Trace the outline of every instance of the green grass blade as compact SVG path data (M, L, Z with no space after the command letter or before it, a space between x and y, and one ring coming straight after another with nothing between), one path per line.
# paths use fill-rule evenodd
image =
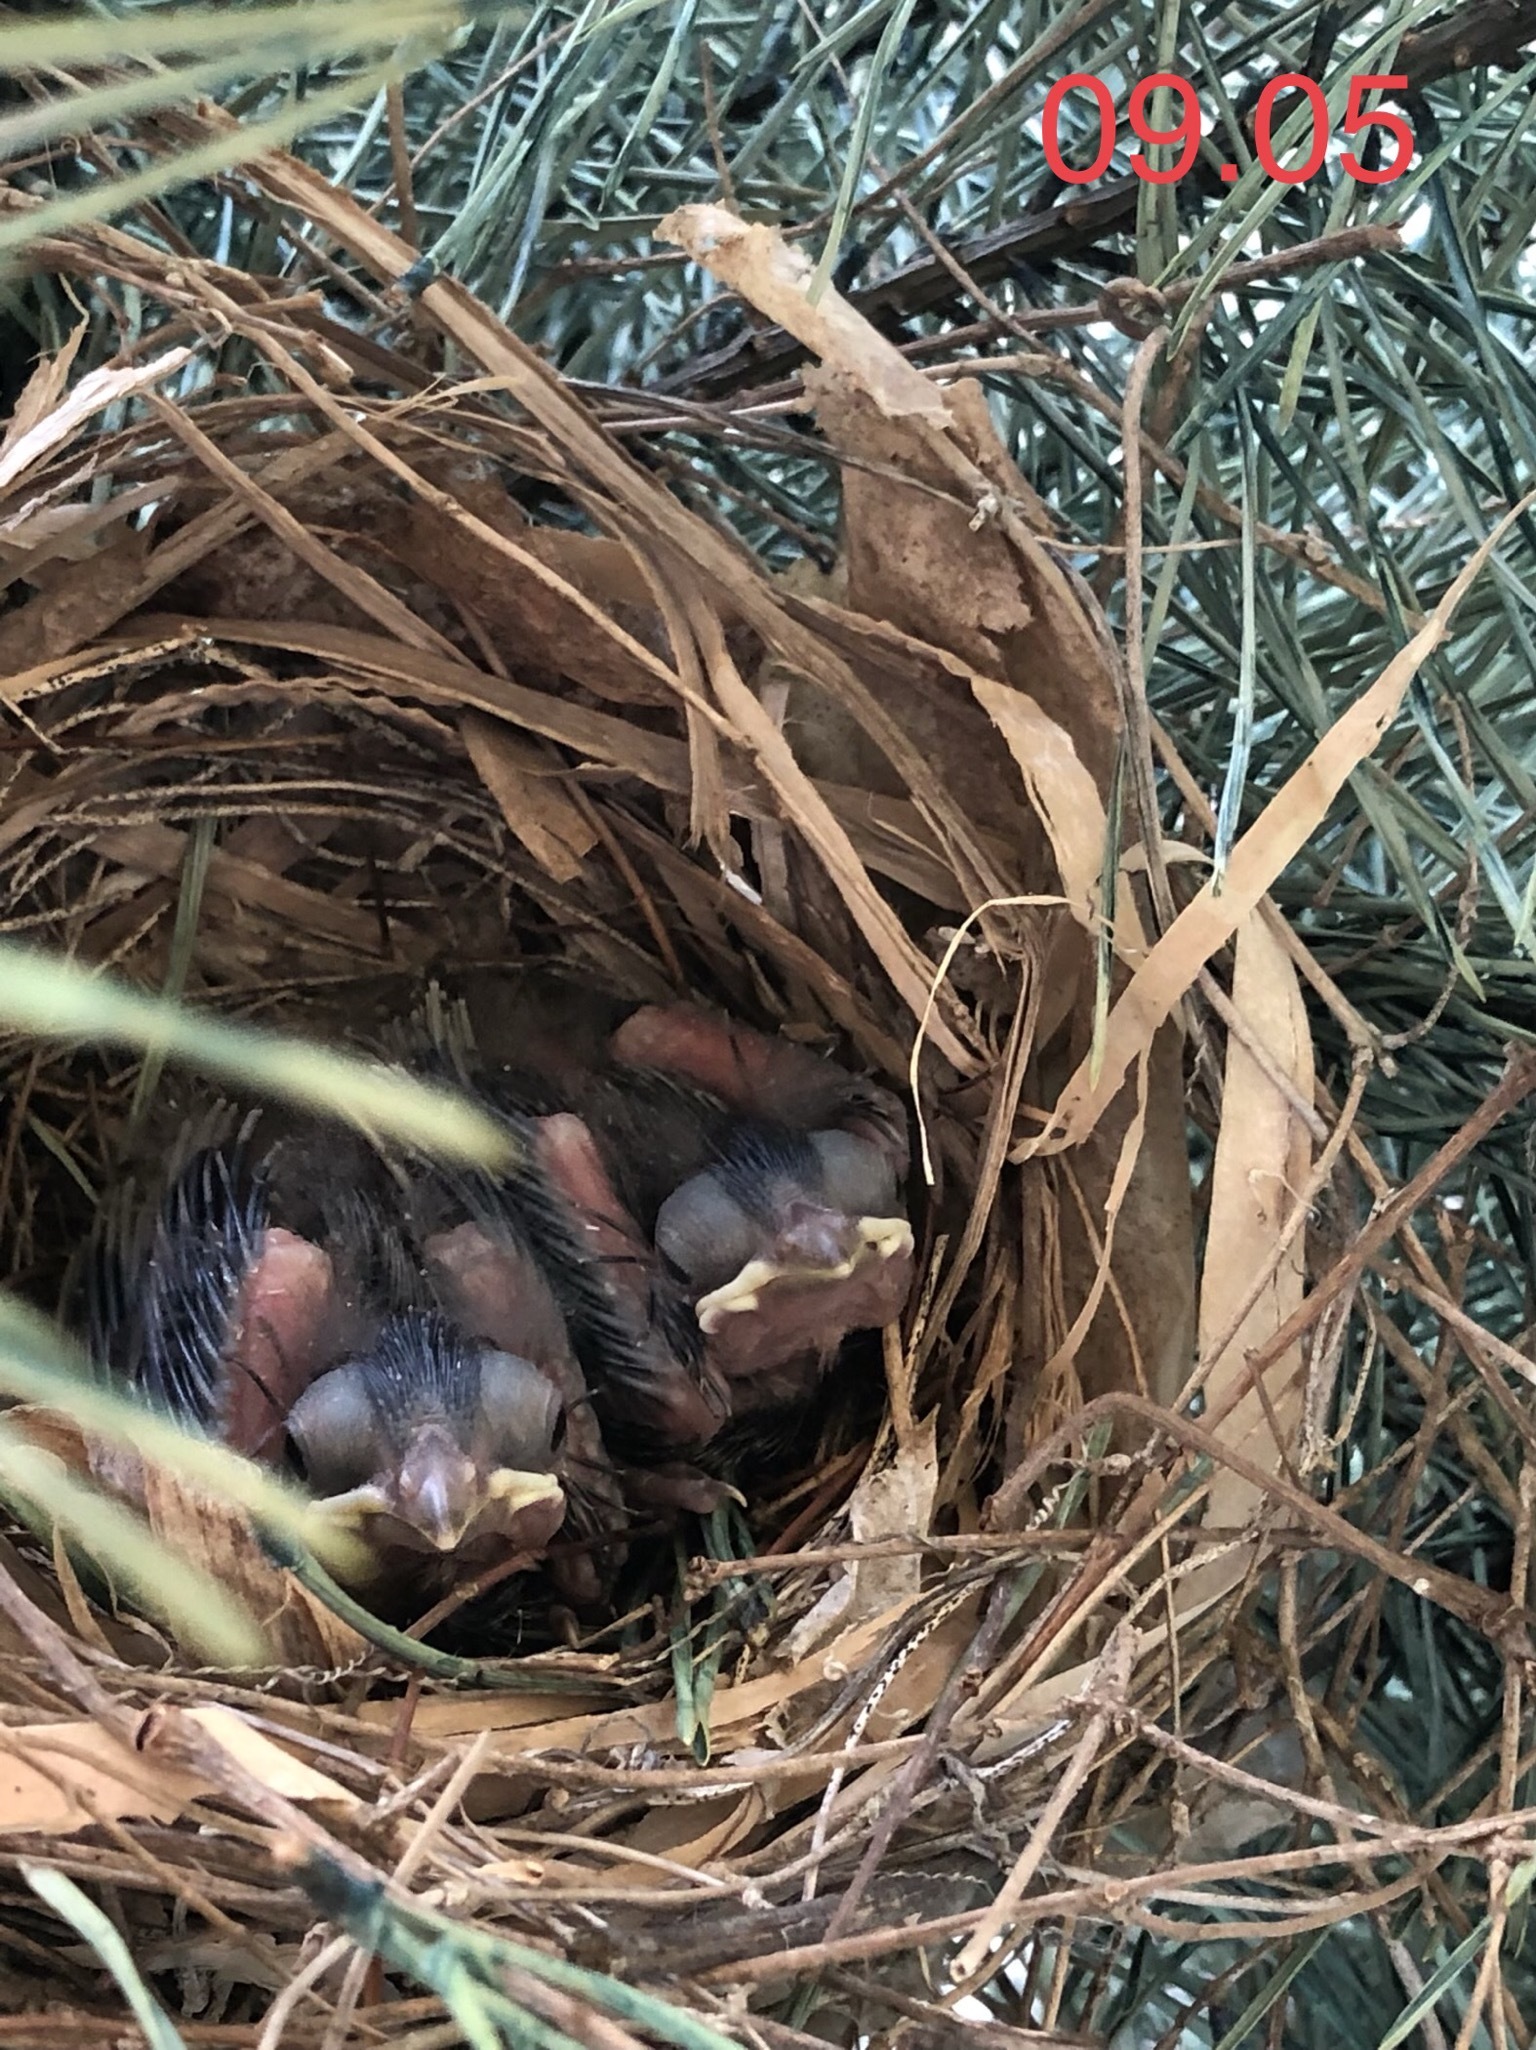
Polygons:
M436 1156L504 1168L516 1158L516 1143L504 1126L448 1090L418 1081L382 1064L340 1054L280 1034L236 1025L135 992L120 981L6 941L0 941L0 1021L33 1036L62 1040L124 1042L149 1054L179 1059L203 1071L413 1144Z
M96 1954L117 1983L152 2050L187 2050L182 2037L145 1985L119 1932L107 1915L63 1872L31 1860L18 1860L18 1868L28 1885L54 1912L71 1925Z

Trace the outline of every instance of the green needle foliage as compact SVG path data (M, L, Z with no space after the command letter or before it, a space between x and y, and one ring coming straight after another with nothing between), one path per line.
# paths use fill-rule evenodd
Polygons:
M320 1852L309 1853L295 1874L320 1912L343 1927L357 1943L436 1992L476 2050L563 2050L573 2039L559 2024L579 2021L587 2005L678 2050L735 2050L730 2037L648 1992L605 1974L575 1966L527 1945L492 1936L391 1897L382 1885L364 1880Z

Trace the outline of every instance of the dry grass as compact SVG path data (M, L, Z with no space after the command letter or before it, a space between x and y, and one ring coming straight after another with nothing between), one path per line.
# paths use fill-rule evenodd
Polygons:
M641 997L683 989L827 1039L918 1098L934 1178L919 1207L927 1274L905 1331L887 1336L885 1424L782 1500L751 1505L757 1554L660 1575L652 1607L582 1646L442 1677L364 1643L262 1561L285 1663L241 1677L201 1672L19 1539L0 1578L8 1859L38 1859L97 1893L191 2044L535 2042L841 2041L906 2020L910 2043L1079 2041L1135 1975L1138 1937L1207 1942L1201 1969L1272 2014L1311 1932L1374 1924L1391 1949L1418 1913L1468 1941L1461 2040L1526 2041L1498 1949L1527 1846L1519 1814L1530 1519L1524 1353L1481 1326L1474 1298L1505 1253L1482 1228L1476 1144L1536 1083L1522 1055L1485 1108L1400 1189L1359 1122L1371 1038L1265 895L1388 724L1483 556L1235 840L1219 891L1201 866L1202 797L994 435L974 385L924 377L831 293L816 301L776 234L690 209L668 231L812 352L806 399L846 469L840 569L773 579L627 449L622 401L584 402L458 285L401 289L412 252L345 195L275 154L250 167L256 196L316 250L309 274L278 283L87 226L31 250L86 302L152 308L95 389L44 363L0 452L0 543L30 595L0 619L7 729L0 841L8 929L228 1011L322 1032L399 1008L443 969L561 962ZM42 1292L113 1155L136 1067L15 1043L0 1212L15 1278ZM1371 1739L1375 1644L1428 1610L1472 1648L1503 1717L1418 1815L1400 1764ZM91 1949L7 1881L0 2045L120 2041L120 2008ZM1437 1563L1416 1491L1446 1448L1517 1534L1489 1574ZM1376 1459L1358 1415L1374 1353L1344 1349L1352 1315L1422 1399L1422 1422ZM1342 1105L1317 1082L1303 984L1363 1057ZM1188 803L1188 843L1164 843L1151 800L1154 750ZM326 289L332 251L363 277L345 323ZM1202 1169L1195 1218L1184 1078L1189 1053ZM958 2023L945 2001L984 1992L993 2020ZM167 118L187 143L221 131L208 113Z

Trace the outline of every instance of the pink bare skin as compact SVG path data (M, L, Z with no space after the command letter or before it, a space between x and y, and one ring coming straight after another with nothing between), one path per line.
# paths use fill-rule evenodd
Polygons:
M914 1272L911 1254L866 1262L843 1281L800 1283L789 1277L773 1281L763 1291L764 1308L759 1312L721 1317L709 1334L709 1358L729 1383L735 1414L804 1396L807 1366L815 1363L816 1370L847 1332L881 1327L899 1317L909 1296Z
M279 1454L287 1415L300 1394L334 1359L343 1339L344 1314L331 1260L322 1248L282 1227L266 1229L259 1253L242 1281L231 1315L224 1359L227 1372L223 1422L223 1440L233 1449L271 1464Z
M872 1086L859 1090L848 1075L806 1048L688 1006L643 1006L616 1030L609 1045L612 1058L627 1066L656 1068L699 1085L744 1114L776 1120L805 1131L824 1126L838 1126L879 1146L893 1164L898 1180L908 1171L906 1127L894 1100Z
M571 1207L586 1246L603 1264L612 1288L630 1304L646 1334L649 1373L644 1397L646 1421L668 1442L682 1446L702 1445L715 1435L728 1412L723 1390L711 1380L701 1384L670 1352L649 1321L657 1257L618 1198L587 1125L572 1113L562 1113L539 1119L536 1145L541 1166Z

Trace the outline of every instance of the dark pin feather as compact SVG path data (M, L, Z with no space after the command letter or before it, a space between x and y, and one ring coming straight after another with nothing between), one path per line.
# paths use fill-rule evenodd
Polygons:
M228 1146L199 1148L175 1176L145 1229L140 1191L129 1184L105 1207L77 1283L79 1309L92 1357L116 1379L138 1391L147 1402L189 1425L214 1433L219 1426L224 1403L223 1359L229 1319L268 1222L266 1189L239 1140Z
M551 1283L576 1356L611 1448L626 1460L676 1454L677 1439L662 1440L642 1423L658 1386L701 1388L705 1381L702 1335L685 1296L628 1216L620 1193L588 1213L551 1174L540 1122L568 1109L561 1092L536 1074L505 1067L493 1070L480 1064L464 1012L434 997L395 1045L414 1068L472 1091L504 1121L519 1143L519 1166L500 1179L472 1170L432 1171L431 1186L471 1220L511 1236L527 1247ZM586 1230L588 1218L607 1229Z

